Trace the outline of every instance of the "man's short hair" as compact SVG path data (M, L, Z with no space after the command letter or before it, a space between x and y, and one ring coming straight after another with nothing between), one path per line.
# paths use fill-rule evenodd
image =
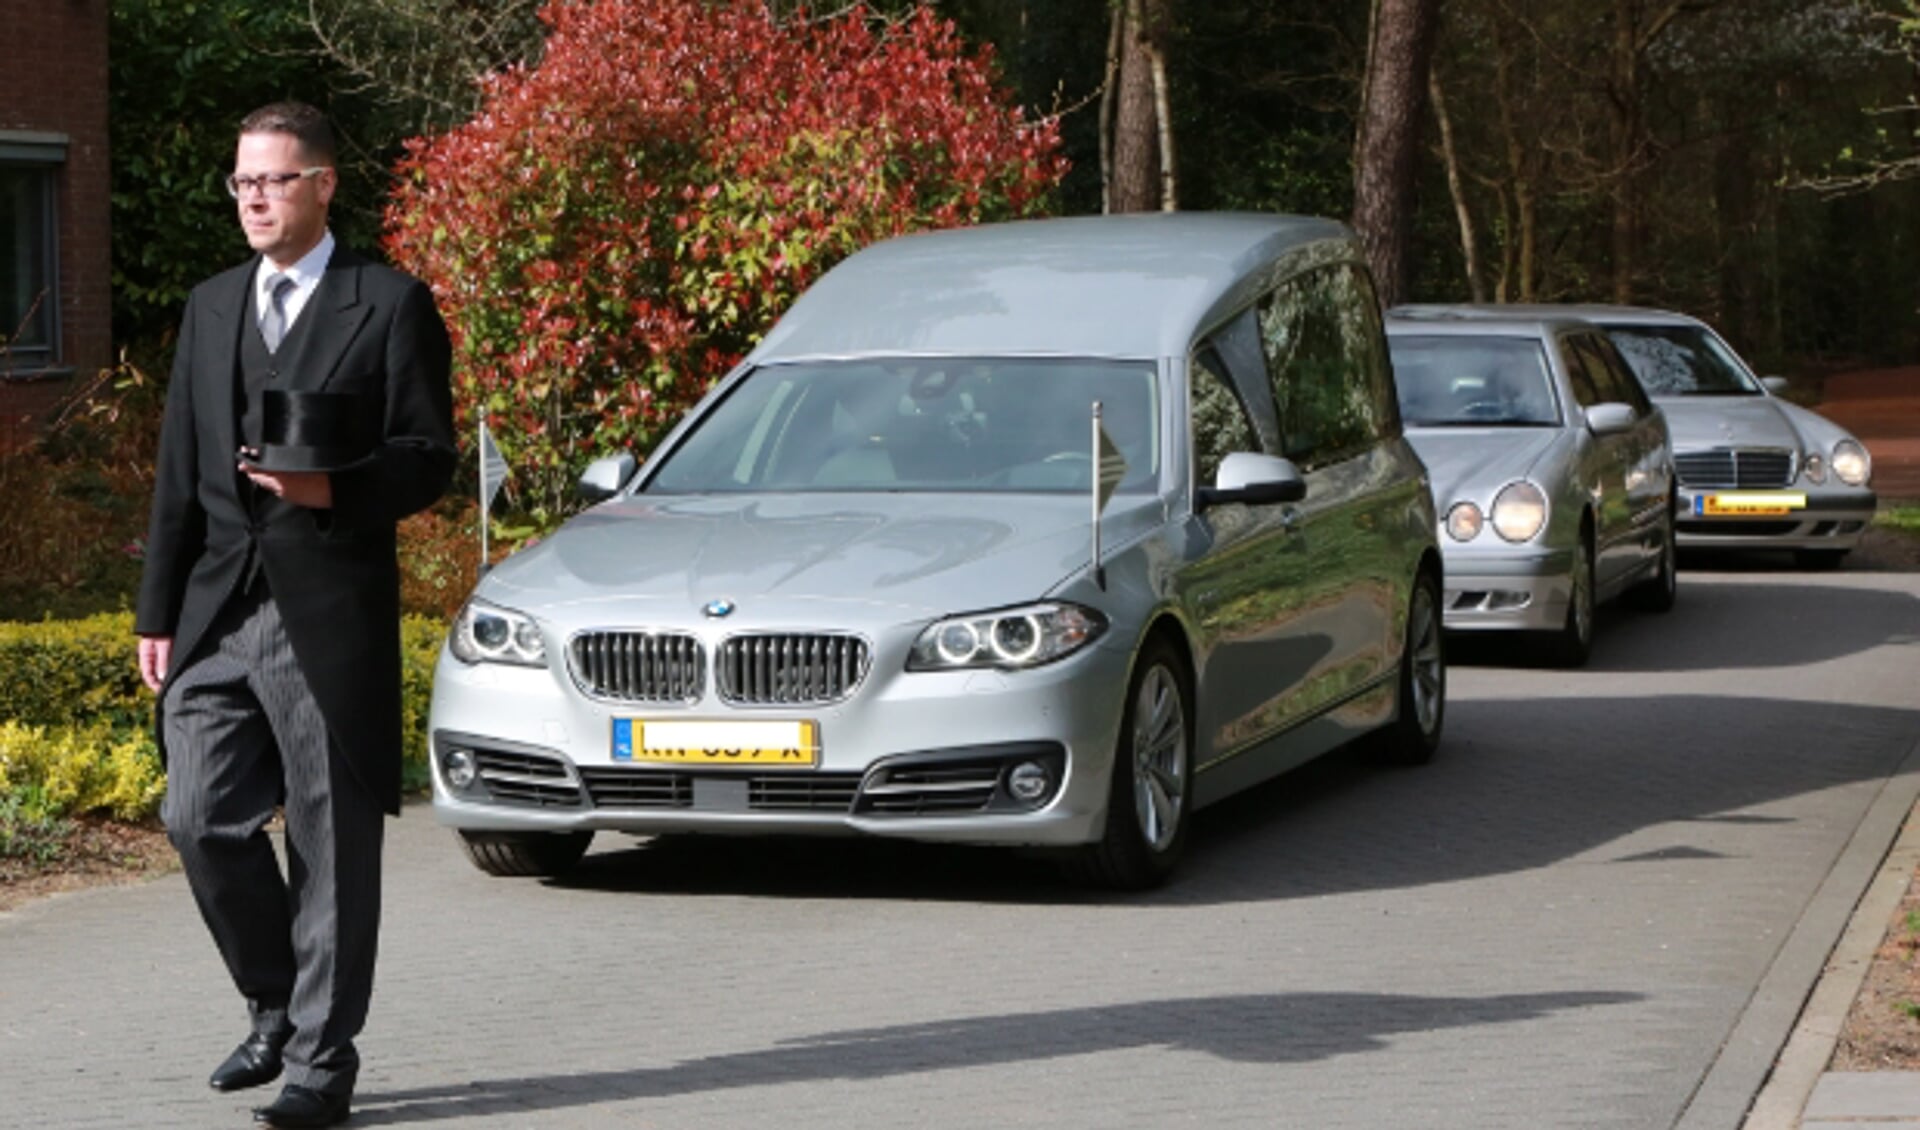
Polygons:
M332 166L335 162L336 146L333 131L325 115L310 105L295 101L282 101L263 106L249 114L240 125L240 134L267 133L285 133L295 137L305 158L315 164Z

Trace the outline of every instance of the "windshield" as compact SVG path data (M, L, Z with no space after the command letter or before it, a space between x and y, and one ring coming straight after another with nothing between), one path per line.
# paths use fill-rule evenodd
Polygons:
M1093 486L1090 405L1101 401L1104 427L1127 462L1120 492L1151 492L1160 464L1156 371L1153 362L1039 359L948 359L942 358L812 362L766 366L749 374L678 444L644 488L647 493L920 491L1085 492Z
M1646 391L1653 396L1733 396L1762 394L1762 390L1737 357L1715 335L1699 326L1613 326L1603 327Z
M1390 336L1389 343L1403 423L1411 427L1559 426L1562 418L1544 350L1536 339L1516 337L1422 336Z

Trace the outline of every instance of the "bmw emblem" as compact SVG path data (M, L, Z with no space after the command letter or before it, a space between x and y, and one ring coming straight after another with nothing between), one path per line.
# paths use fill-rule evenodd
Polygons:
M710 618L724 618L733 612L736 606L730 600L722 598L709 601L704 607L705 615Z

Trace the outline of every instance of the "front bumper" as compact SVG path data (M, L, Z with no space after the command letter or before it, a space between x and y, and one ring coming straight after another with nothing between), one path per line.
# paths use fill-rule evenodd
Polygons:
M843 702L788 709L730 709L708 698L683 708L589 701L549 669L464 665L443 654L436 674L429 730L434 814L442 825L473 831L771 834L869 834L931 841L1004 845L1071 845L1098 840L1104 821L1110 772L1130 655L1122 647L1097 645L1060 663L1024 672L883 673L879 659L858 692ZM808 769L648 764L614 758L614 719L804 718L819 724L820 764ZM1038 803L1017 801L1008 785L1013 767L1037 762L1051 768L1051 789ZM478 781L457 789L448 780L446 757L458 749L478 761Z
M1556 629L1564 624L1571 590L1572 551L1517 550L1492 554L1448 549L1443 538L1443 625L1446 629L1467 631L1496 630L1542 631Z
M1827 487L1773 491L1730 491L1682 486L1678 488L1677 546L1688 549L1804 549L1845 551L1853 549L1872 520L1877 506L1876 492L1867 488ZM1705 512L1710 497L1730 493L1760 497L1804 495L1805 505L1780 514L1711 515Z

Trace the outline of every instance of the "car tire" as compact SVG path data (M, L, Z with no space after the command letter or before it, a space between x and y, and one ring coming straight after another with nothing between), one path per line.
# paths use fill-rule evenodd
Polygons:
M1794 559L1796 567L1805 571L1830 571L1838 568L1849 551L1845 550L1813 549L1794 550Z
M1584 666L1590 658L1594 632L1595 612L1595 570L1593 540L1588 526L1583 529L1580 544L1574 559L1566 618L1561 628L1549 634L1544 641L1544 657L1550 665L1565 668L1578 668Z
M584 855L593 838L593 832L555 833L504 833L459 831L457 835L468 858L481 871L496 877L551 877L570 871Z
M1156 636L1142 649L1129 684L1114 755L1106 816L1101 838L1082 849L1070 867L1081 880L1112 889L1145 890L1164 882L1184 850L1192 804L1193 698L1186 666L1171 645Z
M1446 671L1439 583L1430 572L1421 571L1410 596L1405 641L1398 671L1398 710L1396 720L1378 733L1375 748L1377 760L1389 765L1414 766L1430 763L1439 746L1445 717L1446 695Z
M1641 611L1653 613L1666 613L1674 607L1677 597L1677 552L1675 536L1674 508L1670 500L1663 531L1663 542L1656 574L1633 589L1629 597L1634 607Z

